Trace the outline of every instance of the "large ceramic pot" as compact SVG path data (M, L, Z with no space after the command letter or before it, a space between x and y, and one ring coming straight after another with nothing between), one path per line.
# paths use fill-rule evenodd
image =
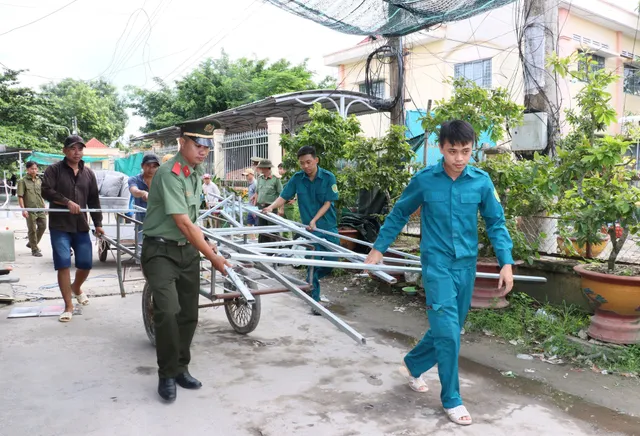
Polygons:
M640 344L640 277L629 277L604 274L588 270L582 265L578 265L573 268L581 277L581 287L584 294L593 303L595 310L595 314L592 318L588 331L589 336L602 341L619 344Z
M351 228L347 227L343 227L338 230L340 235L352 238L353 239L358 239L359 233L356 229ZM355 242L342 239L340 241L340 245L352 251L356 250L357 244Z
M509 306L506 296L508 293L505 288L498 288L499 279L476 278L472 297L471 308L503 308ZM500 274L500 267L498 263L487 260L481 260L477 262L477 272L493 273ZM524 262L517 261L513 269L515 275L516 267Z

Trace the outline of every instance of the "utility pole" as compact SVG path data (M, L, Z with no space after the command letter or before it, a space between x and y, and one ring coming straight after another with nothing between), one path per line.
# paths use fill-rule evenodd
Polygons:
M404 54L402 37L389 37L388 44L392 49L390 68L389 67L390 77L389 79L391 95L394 99L398 91L396 102L392 108L390 117L391 121L391 125L405 125L405 112L404 105L405 101L404 84ZM402 84L399 91L398 90L399 84Z
M524 33L524 47L520 47L524 54L524 103L527 113L543 112L547 114L547 146L545 153L549 155L555 154L555 147L559 132L558 119L559 113L557 89L557 78L552 68L546 66L546 60L549 55L557 51L558 33L558 2L550 0L525 0L523 6L526 19Z

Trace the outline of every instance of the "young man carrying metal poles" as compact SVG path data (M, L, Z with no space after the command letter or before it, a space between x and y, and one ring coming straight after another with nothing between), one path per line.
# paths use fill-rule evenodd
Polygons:
M387 218L365 263L377 264L416 210L421 207L422 234L421 249L422 276L426 295L427 311L430 327L421 341L405 357L400 370L412 389L421 393L427 392L428 388L421 375L437 364L441 387L441 400L448 418L458 425L471 425L472 418L461 400L458 371L458 361L460 345L460 334L470 306L476 273L476 261L478 252L477 217L479 211L485 221L487 231L500 265L499 287L506 286L508 292L513 287L512 258L512 241L505 225L504 214L491 179L486 172L468 165L476 136L472 126L465 121L454 120L442 124L439 135L439 146L443 157L438 164L424 169L414 176Z

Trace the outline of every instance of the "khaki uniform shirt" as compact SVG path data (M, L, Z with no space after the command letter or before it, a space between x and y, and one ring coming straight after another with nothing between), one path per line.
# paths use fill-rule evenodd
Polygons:
M202 187L200 180L205 171L201 165L191 168L179 153L171 159L159 167L153 179L153 184L149 192L146 215L143 227L143 232L145 236L159 237L176 242L187 242L186 238L178 228L172 216L173 215L187 214L191 222L195 223L198 217L199 206Z
M45 206L41 190L42 183L39 177L36 177L35 180L28 174L18 181L17 192L18 197L22 197L24 202L25 208L44 208ZM45 212L30 212L35 214L39 218L45 218Z
M283 188L281 180L272 175L269 179L263 177L258 179L257 184L257 205L267 204L271 204L279 197L281 192Z

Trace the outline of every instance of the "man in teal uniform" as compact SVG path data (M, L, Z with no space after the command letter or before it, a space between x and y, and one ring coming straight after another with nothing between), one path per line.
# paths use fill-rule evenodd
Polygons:
M282 191L279 197L268 207L264 209L264 213L270 213L274 210L279 208L297 195L300 214L302 223L307 225L307 230L313 232L318 228L338 234L337 217L334 202L338 200L338 190L334 174L318 166L319 160L316 155L315 147L310 146L303 146L297 153L299 164L302 170L294 174ZM331 268L321 267L315 267L311 278L312 290L312 298L316 301L320 301L320 287L319 280L331 273ZM339 243L338 239L316 232L316 235L334 243ZM324 250L321 244L314 244L316 250ZM322 256L315 259L324 259Z
M215 248L207 243L201 230L195 223L197 219L202 188L201 177L204 173L202 165L213 145L213 123L196 123L181 125L181 135L178 139L180 146L179 152L157 170L153 179L153 188L149 190L147 210L143 230L144 237L141 255L141 265L153 298L153 318L156 337L156 347L159 379L158 392L162 400L173 401L176 397L176 384L186 389L198 389L202 384L189 373L188 368L191 359L190 346L197 324L200 281L200 252L208 259L216 270L225 274L224 267L230 265L224 258L216 254Z
M513 286L512 263L512 241L506 228L504 214L491 179L486 172L468 165L476 134L469 122L454 120L442 124L439 136L439 144L443 159L436 165L425 168L414 176L387 218L365 263L376 264L382 260L383 255L409 220L410 216L421 206L422 237L421 246L422 271L430 329L418 345L406 355L400 370L415 391L425 393L428 389L421 375L437 364L441 387L441 400L448 417L457 424L468 425L472 423L471 416L464 406L459 392L458 361L461 332L471 301L475 278L478 247L477 230L478 210L485 221L488 234L501 267L499 287L505 285L508 292Z

